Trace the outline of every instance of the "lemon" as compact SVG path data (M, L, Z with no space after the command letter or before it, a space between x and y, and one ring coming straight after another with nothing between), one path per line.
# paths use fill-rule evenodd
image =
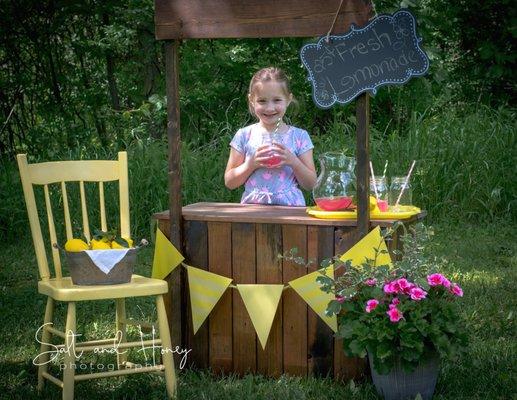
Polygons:
M102 240L101 240L92 239L90 242L91 249L94 250L98 250L111 249L110 243Z
M123 246L118 243L114 240L111 243L111 247L114 249L121 249L128 248L125 246ZM131 238L123 237L122 237L128 244L130 246L127 247L131 248L133 247L133 241Z
M73 239L68 240L65 244L65 250L71 252L78 252L86 250L90 249L89 248L87 243L80 239L73 238Z

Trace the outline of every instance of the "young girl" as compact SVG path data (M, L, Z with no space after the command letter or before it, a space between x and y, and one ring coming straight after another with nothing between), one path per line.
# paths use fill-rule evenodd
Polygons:
M283 118L287 108L293 100L286 75L278 68L269 67L259 70L252 78L249 86L248 103L251 114L257 118L258 122L238 130L230 144L230 153L224 177L226 186L232 190L244 184L245 188L240 203L287 205L292 206L305 206L304 197L298 185L307 190L312 189L317 181L312 150L314 146L307 132L299 128L284 124ZM274 144L264 144L264 138L275 137Z

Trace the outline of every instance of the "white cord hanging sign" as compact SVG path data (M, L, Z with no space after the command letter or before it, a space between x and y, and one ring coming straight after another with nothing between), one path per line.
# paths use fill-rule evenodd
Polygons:
M326 35L320 38L317 43L303 46L300 53L301 59L308 72L308 79L311 83L313 91L313 100L318 107L326 109L337 103L346 104L362 93L369 92L374 95L379 87L390 84L400 85L406 83L411 77L424 75L429 69L429 59L420 46L421 38L417 37L415 17L408 10L400 10L392 15L379 15L373 19L364 27L359 29L353 25L348 33L334 36Z

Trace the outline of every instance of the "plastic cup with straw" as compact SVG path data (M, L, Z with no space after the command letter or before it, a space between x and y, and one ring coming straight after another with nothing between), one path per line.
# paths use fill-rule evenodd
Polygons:
M388 160L386 160L384 167L382 178L383 179L387 178L386 177L386 175L388 164Z
M414 167L416 162L416 160L413 160L413 161L406 177L403 184L400 192L395 203L394 207L397 208L399 205L400 200L402 197L402 196L408 185L409 180Z
M376 200L379 201L379 195L377 190L377 186L375 180L375 176L373 168L373 165L371 161L369 163L370 168L371 176L373 182L373 186L372 184L374 191Z
M262 143L271 147L276 140L275 141L281 122L281 118L279 118L276 124L274 131L271 133L264 133ZM270 151L270 156L265 163L269 167L275 167L281 162L280 157L276 154L274 150Z
M378 207L381 212L387 211L388 207L388 203L385 197L386 190L385 177L377 178L375 176L372 162L370 161L369 166L370 164L371 178L371 185L369 185L374 187L373 188ZM380 186L382 191L385 194L381 197L378 186Z

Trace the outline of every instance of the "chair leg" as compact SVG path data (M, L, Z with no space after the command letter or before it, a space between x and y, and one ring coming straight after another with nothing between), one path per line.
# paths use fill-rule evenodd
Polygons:
M126 319L125 298L115 299L116 305L116 337L120 337L119 343L123 343L127 341L126 323L124 322ZM119 369L124 367L127 361L127 357L126 350L119 350L117 353L117 363Z
M173 352L170 335L168 321L163 296L159 294L156 298L156 300L159 330L162 346L162 362L165 368L165 377L167 393L170 398L175 398L177 386L174 364Z
M75 368L75 345L76 323L76 302L69 302L68 305L65 333L65 348L69 350L64 353L63 391L62 396L62 400L73 400L74 396L74 388L75 380L74 382Z
M40 391L44 388L45 380L42 374L48 371L49 354L50 346L48 343L51 341L52 333L43 328L42 333L40 351L40 355L37 360L38 364L38 381L37 390ZM50 297L48 297L45 311L44 320L44 326L49 326L53 319L54 300Z

